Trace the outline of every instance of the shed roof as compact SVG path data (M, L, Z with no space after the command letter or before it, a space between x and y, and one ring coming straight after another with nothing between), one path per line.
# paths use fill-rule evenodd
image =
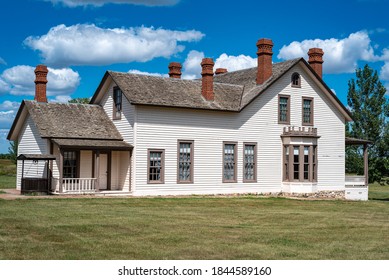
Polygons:
M79 149L87 148L92 150L95 149L118 150L130 150L134 147L133 146L123 141L107 140L102 140L80 139L55 139L54 137L53 142L55 143L62 148L66 148Z

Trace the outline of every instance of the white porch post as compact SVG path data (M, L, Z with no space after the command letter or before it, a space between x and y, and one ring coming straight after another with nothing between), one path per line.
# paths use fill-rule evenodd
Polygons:
M365 144L363 146L364 163L364 172L365 182L365 186L368 186L368 146L369 145Z
M60 156L59 161L59 193L63 193L63 152L59 147L59 158Z
M100 151L97 151L96 154L96 159L95 174L96 178L97 178L95 187L95 191L97 192L99 191L100 175Z

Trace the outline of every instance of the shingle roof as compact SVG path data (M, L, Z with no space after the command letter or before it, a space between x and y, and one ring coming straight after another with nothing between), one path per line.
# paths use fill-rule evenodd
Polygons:
M90 139L99 139L122 140L122 137L112 122L108 117L102 107L96 105L61 103L41 103L33 101L23 101L30 115L37 127L41 137L54 138L67 138Z
M134 147L133 146L123 141L109 140L102 140L80 139L55 139L54 137L53 142L55 143L59 146L63 148L80 148L97 149L120 150L130 150Z
M275 81L284 73L301 60L301 58L273 64L273 74L271 78L262 85L256 85L257 67L218 75L214 77L214 101L208 101L201 95L201 80L185 80L118 72L108 71L106 75L110 75L114 81L119 87L127 98L132 104L151 105L200 109L231 111L238 112Z

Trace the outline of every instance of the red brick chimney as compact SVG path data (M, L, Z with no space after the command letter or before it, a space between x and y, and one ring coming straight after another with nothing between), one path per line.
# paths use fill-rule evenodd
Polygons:
M322 78L322 70L323 58L322 58L324 54L323 50L320 48L310 48L308 52L309 59L308 62L312 68L313 68L320 78Z
M38 102L47 102L46 90L47 78L48 71L47 66L43 65L38 65L34 71L36 76L35 83L36 84L35 91L35 95L34 100Z
M213 80L213 74L214 76L213 69L214 63L212 58L204 58L201 63L202 69L201 76L202 74L202 94L206 100L211 101L215 100L214 99Z
M262 84L272 76L272 54L273 54L272 50L273 44L272 40L263 38L263 39L258 40L257 45L258 49L257 53L258 57L257 74L257 81L256 79L257 84Z
M217 68L215 72L216 75L223 74L223 73L227 73L229 71L225 68Z
M175 78L180 79L181 77L181 69L182 67L180 63L176 62L171 62L168 67L169 69L169 77L171 78Z

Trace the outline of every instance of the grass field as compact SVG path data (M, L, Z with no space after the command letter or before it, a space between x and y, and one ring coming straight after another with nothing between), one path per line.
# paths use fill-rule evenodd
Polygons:
M261 198L251 197L131 198L32 199L10 201L0 200L0 259L389 259L389 201L352 202L348 201L310 201L276 198Z
M0 190L2 189L11 188L15 188L16 169L16 165L11 162L10 160L0 159Z

